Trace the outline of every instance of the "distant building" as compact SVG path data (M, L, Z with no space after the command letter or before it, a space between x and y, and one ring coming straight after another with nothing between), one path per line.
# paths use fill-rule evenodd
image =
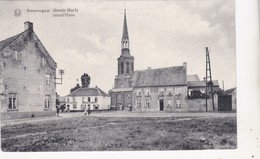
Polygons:
M11 37L0 42L0 70L1 68L0 83L4 90L0 91L2 97L1 104L1 118L18 118L22 117L48 115L52 114L51 111L55 110L56 100L56 91L55 80L57 64L50 55L38 37L35 33L33 29L33 23L27 21L24 24L25 30L17 35Z
M223 95L226 96L231 96L232 102L231 106L232 110L232 111L236 111L237 107L237 100L236 102L237 98L237 91L236 87L234 88L229 89L225 91L224 91Z
M110 90L111 100L111 106L118 110L130 109L137 110L153 111L174 110L179 111L187 109L187 105L185 101L187 94L187 63L185 62L183 66L179 66L164 68L152 69L150 68L146 70L138 71L134 71L134 57L130 53L129 37L128 33L126 15L126 10L124 14L123 33L121 41L121 56L117 59L118 63L118 74L115 78L114 84L114 88Z
M110 100L110 96L99 88L98 87L90 88L82 88L82 87L78 89L66 96L66 111L78 111L86 109L95 110L106 110L110 109L110 105L111 101Z

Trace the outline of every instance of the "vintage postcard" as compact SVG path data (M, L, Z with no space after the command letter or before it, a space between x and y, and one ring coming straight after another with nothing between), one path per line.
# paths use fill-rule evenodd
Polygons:
M192 152L196 150L206 151L211 150L225 150L236 151L238 148L237 91L236 0L202 0L184 1L180 0L164 1L157 1L0 1L0 17L1 21L0 48L1 149L3 153L28 152L102 152L106 151L127 152L147 151L152 152Z

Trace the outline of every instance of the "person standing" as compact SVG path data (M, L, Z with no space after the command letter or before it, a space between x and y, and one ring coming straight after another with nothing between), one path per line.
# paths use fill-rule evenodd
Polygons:
M56 106L56 116L59 117L59 106Z
M88 107L88 115L90 115L90 107Z

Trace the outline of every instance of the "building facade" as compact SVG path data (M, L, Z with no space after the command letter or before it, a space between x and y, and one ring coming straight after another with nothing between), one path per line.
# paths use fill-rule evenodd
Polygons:
M57 65L33 30L33 23L27 21L24 24L25 29L23 32L9 38L0 42L0 57L1 73L2 79L0 82L4 88L2 92L1 109L1 116L7 118L19 118L19 116L27 117L27 115L38 116L36 115L50 114L51 111L55 110L56 102L56 88L55 84L56 72Z
M111 100L110 96L99 88L98 87L92 88L82 88L82 87L78 89L66 96L66 111L84 111L85 109L96 110L106 110L110 109L110 106Z
M114 88L110 90L111 100L111 106L118 110L130 109L138 111L157 111L172 110L179 111L187 109L187 105L185 101L187 94L187 63L185 62L182 66L178 66L166 68L153 69L149 68L146 70L138 71L134 71L134 57L130 53L129 37L127 25L126 14L126 10L124 13L123 32L121 42L121 56L117 59L118 65L118 73L115 78L114 83Z

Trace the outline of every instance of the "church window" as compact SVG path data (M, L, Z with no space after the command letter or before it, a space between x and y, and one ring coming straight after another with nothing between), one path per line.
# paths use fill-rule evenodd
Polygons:
M130 69L129 66L130 68L129 63L128 61L126 64L126 73L129 73Z
M124 74L124 64L125 63L121 62L121 74Z
M134 65L132 61L131 65L131 69L133 72L134 69Z

